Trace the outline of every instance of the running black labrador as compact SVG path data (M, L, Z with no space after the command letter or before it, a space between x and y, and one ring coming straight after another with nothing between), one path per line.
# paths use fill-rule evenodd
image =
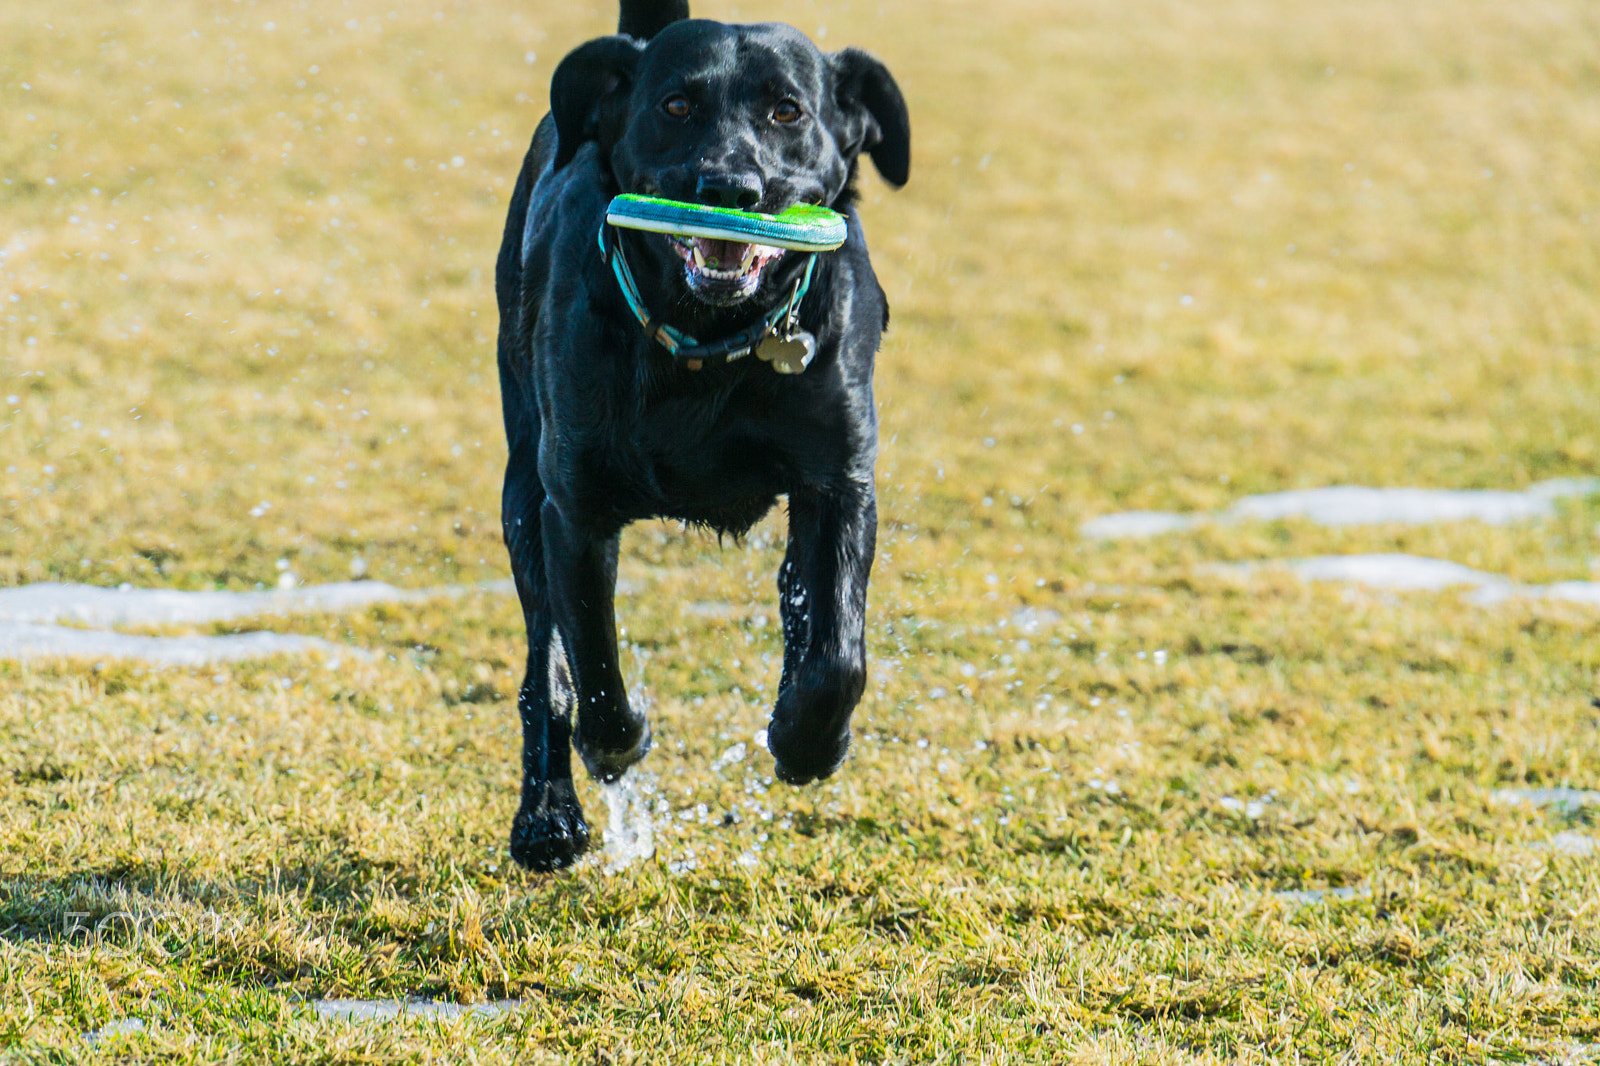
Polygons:
M889 315L854 209L857 157L864 152L895 187L909 177L909 121L900 90L883 64L857 49L825 55L798 31L780 24L732 25L689 19L686 0L623 0L619 34L590 41L570 53L553 73L550 115L538 125L513 194L496 270L503 411L510 452L503 495L503 527L529 636L527 672L517 701L524 731L522 793L511 836L512 857L535 871L565 867L587 847L589 832L573 789L569 739L594 777L615 781L650 748L650 725L629 703L619 665L613 602L620 530L634 520L666 516L739 536L787 495L790 537L778 581L786 651L768 741L780 779L797 785L831 775L847 755L850 716L865 687L864 612L876 531L873 360ZM729 241L685 240L605 226L606 204L623 191L775 214L799 203L825 204L846 215L850 236L839 250L815 256Z

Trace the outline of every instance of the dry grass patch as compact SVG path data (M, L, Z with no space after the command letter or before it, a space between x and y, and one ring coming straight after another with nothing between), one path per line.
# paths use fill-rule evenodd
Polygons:
M1600 788L1600 615L1569 603L1467 604L1453 594L1392 596L1207 569L1209 563L1390 550L1443 558L1526 582L1594 579L1600 566L1600 502L1572 499L1549 522L1325 529L1294 521L1109 543L1078 538L1083 519L1123 509L1213 510L1244 494L1341 483L1499 489L1596 472L1600 26L1582 3L1271 4L941 3L739 10L880 53L906 89L917 132L914 183L893 196L867 176L864 215L896 319L880 362L882 532L869 635L874 671L845 773L808 791L775 788L758 747L781 656L772 582L784 539L780 516L728 550L661 524L624 538L626 671L652 704L659 742L639 776L656 828L654 859L539 879L508 867L523 631L515 602L495 593L206 627L208 633L271 625L376 654L162 671L119 662L0 663L0 1048L24 1060L456 1061L467 1046L483 1061L998 1062L1582 1061L1600 1040L1594 900L1600 896L1595 807L1499 803L1500 789ZM502 462L490 274L506 197L559 56L615 23L609 8L176 3L127 11L69 2L0 12L0 527L0 581L240 589L368 575L413 588L504 577L497 511ZM317 1019L310 998L411 996L525 1000L511 1015L376 1024ZM604 822L606 797L583 785L592 820Z

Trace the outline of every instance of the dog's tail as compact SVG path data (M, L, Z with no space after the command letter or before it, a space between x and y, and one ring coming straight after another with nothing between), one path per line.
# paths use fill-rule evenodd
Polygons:
M618 32L643 41L649 40L671 23L689 18L688 0L621 0L621 9Z

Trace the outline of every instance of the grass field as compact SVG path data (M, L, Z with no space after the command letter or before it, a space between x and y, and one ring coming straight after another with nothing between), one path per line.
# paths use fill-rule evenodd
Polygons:
M1475 607L1453 593L1384 595L1212 565L1340 553L1409 551L1536 583L1600 578L1600 498L1568 500L1547 521L1326 528L1294 520L1107 542L1078 536L1085 519L1126 509L1215 510L1246 494L1338 484L1515 489L1600 468L1600 9L1579 0L1217 0L714 3L699 15L791 21L829 47L866 46L896 72L914 118L913 181L898 194L866 176L863 213L895 320L879 361L881 532L869 627L873 672L850 763L823 786L785 790L757 745L781 659L773 586L784 530L775 514L739 549L662 524L636 527L623 540L625 671L652 704L657 740L636 785L655 815L654 858L536 878L509 865L523 631L514 599L494 592L206 629L278 628L379 653L162 670L116 661L0 662L0 1057L35 1061L532 1062L1583 1062L1600 1056L1600 807L1497 802L1507 789L1600 788L1600 610L1539 601ZM371 576L413 589L505 578L492 264L511 183L561 55L615 22L607 5L174 0L139 8L66 0L0 6L0 586L46 581L228 591ZM495 1017L360 1024L316 1017L313 998L413 996L525 1004ZM606 798L581 783L592 824L605 825Z

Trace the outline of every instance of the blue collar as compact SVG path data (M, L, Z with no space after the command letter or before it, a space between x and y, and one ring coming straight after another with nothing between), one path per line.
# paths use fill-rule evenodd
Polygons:
M786 302L752 325L720 340L703 343L675 328L659 321L645 308L622 246L611 226L603 222L597 235L602 259L610 264L625 300L648 337L656 341L680 364L691 370L698 370L707 365L721 365L749 355L768 337L777 336L788 342L801 334L798 325L799 308L810 287L816 263L816 253L810 253L804 270Z

